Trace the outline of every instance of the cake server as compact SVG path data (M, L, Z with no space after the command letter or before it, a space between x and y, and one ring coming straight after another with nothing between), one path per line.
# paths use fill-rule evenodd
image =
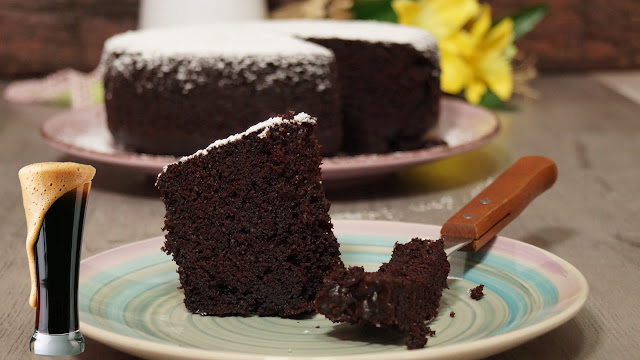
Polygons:
M455 251L461 249L465 251L476 251L490 241L494 237L517 216L521 213L532 200L548 189L555 183L557 176L557 166L551 159L540 156L525 156L516 161L481 192L449 219L441 228L441 236L445 243L445 251L448 256Z

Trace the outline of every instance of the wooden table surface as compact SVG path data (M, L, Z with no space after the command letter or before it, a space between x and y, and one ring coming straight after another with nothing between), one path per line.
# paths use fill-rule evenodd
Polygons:
M327 194L332 203L331 214L334 219L375 219L440 224L518 157L531 154L545 155L556 161L560 176L554 187L531 204L502 234L543 248L563 258L578 268L588 280L591 289L586 304L576 317L552 331L516 348L497 355L492 359L638 359L640 348L640 226L637 219L640 215L640 84L637 73L627 76L557 75L538 78L532 85L541 91L541 100L515 102L518 110L500 113L501 132L490 144L467 153L405 171L391 178L349 189L329 189ZM19 105L0 100L0 214L3 220L0 237L0 359L34 359L27 349L36 313L28 304L29 278L24 246L26 228L17 172L22 166L34 162L76 160L50 148L39 137L38 128L45 120L64 109L35 105ZM164 208L153 185L154 177L117 167L94 162L97 172L89 202L82 253L84 258L117 246L162 234ZM78 359L134 359L87 338L87 351Z

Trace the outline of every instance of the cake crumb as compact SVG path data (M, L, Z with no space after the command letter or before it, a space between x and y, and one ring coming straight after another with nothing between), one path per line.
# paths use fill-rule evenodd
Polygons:
M361 266L342 267L337 265L332 272L324 278L324 283L315 300L316 311L334 322L347 322L354 325L384 327L391 328L408 335L405 343L409 349L421 348L426 345L428 336L434 336L433 331L428 329L423 322L437 317L439 303L443 288L447 288L446 279L450 269L444 249L444 243L441 239L433 240L414 238L405 244L396 243L389 262L385 263L375 272L368 272Z
M421 324L414 326L410 329L409 334L405 342L405 344L409 350L419 349L425 347L427 343L427 336L431 337L435 336L436 332L429 327L422 323Z
M451 318L455 317L455 312L453 311L451 311L449 315Z
M315 328L318 329L320 328L320 325L316 325Z
M482 299L484 295L483 290L484 286L485 285L481 284L476 287L472 289L469 290L471 298L477 301L478 300Z

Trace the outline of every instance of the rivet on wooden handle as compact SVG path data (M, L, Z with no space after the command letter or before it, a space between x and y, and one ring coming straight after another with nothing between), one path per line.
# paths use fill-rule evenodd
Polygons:
M531 201L552 186L557 178L557 166L551 159L540 156L527 156L519 159L500 175L472 200L455 214L442 226L441 235L476 239L471 244L463 249L475 251L484 245L526 208Z

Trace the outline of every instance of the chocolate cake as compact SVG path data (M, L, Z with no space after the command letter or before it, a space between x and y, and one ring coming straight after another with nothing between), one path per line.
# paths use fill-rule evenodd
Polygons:
M408 334L406 343L409 348L424 347L427 341L426 336L433 333L424 323L436 316L443 289L447 288L447 278L450 266L444 251L444 244L442 240L424 240L415 238L405 244L396 244L390 261L382 265L377 272L367 272L361 267L337 267L324 280L324 284L316 298L316 310L334 322L345 322L356 325L390 327Z
M146 153L184 155L204 147L211 142L238 132L252 125L252 121L290 110L306 111L318 119L317 137L322 146L322 156L331 156L340 153L380 153L424 147L423 134L437 123L439 108L439 61L435 39L424 30L394 24L368 21L284 20L204 26L176 29L155 29L129 32L112 37L105 44L102 61L104 69L105 99L108 125L116 142L131 150Z
M187 155L207 146L212 142L243 131L262 119L291 110L304 110L319 118L322 124L317 131L317 136L323 147L323 154L333 154L339 149L342 139L342 121L334 56L329 50L316 45L289 37L267 35L256 32L237 32L225 27L197 27L182 29L156 29L126 33L113 37L106 42L102 61L104 68L105 103L108 126L116 142L133 151L156 154Z
M484 285L482 284L476 287L469 290L470 296L470 298L477 301L483 298L484 296L484 291L483 293Z
M166 167L158 177L157 185L166 209L165 224L166 236L164 251L172 256L177 265L181 285L185 295L185 305L191 312L206 315L240 315L249 314L290 316L314 310L314 298L322 284L322 279L337 266L341 266L339 248L328 213L330 203L325 197L321 179L319 146L314 136L315 120L305 113L272 118L251 127L244 132L213 143L205 149Z
M439 113L440 81L439 59L435 40L423 30L387 23L364 21L344 21L291 20L287 21L273 21L261 26L315 43L331 50L336 57L344 128L343 150L350 154L367 153L385 153L395 151L416 149L424 146L423 134L436 125Z

